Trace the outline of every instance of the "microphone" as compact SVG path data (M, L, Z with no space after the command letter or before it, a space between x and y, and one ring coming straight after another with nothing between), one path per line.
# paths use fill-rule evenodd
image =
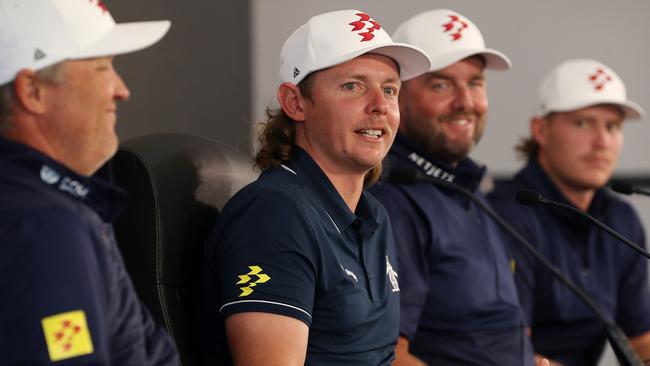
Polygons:
M442 188L452 190L459 193L468 198L479 207L499 226L515 239L515 242L527 251L544 267L552 273L555 278L566 286L591 309L604 325L605 332L620 364L624 366L642 366L643 362L633 349L628 339L622 331L613 321L609 320L598 304L593 299L549 261L531 244L509 224L490 207L470 191L462 187L444 180L427 176L411 168L401 167L396 167L390 170L389 180L396 183L412 185L418 181L428 182ZM547 200L539 193L523 193L534 204Z
M539 204L553 206L572 211L586 218L603 230L650 260L650 253L640 246L595 218L591 215L571 205L551 200L545 197L541 194L535 191L526 189L524 189L517 191L515 199L516 198L517 202L527 205L532 206Z
M636 186L622 182L613 182L611 186L612 190L618 193L625 194L625 195L640 194L650 196L650 190L649 190Z

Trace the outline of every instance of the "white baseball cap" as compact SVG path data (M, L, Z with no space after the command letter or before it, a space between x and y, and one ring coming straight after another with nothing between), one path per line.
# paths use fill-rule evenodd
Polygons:
M624 112L626 118L635 119L641 118L646 113L639 105L627 99L625 85L618 75L610 68L598 61L587 59L574 59L563 62L548 73L540 85L539 92L541 115L545 115L551 112L565 112L599 104L612 104L621 107Z
M79 59L115 55L136 51L149 46L161 39L170 27L170 20L116 24L106 7L101 1L95 0L0 0L0 85L13 81L17 73L23 69L38 70L66 59Z
M442 69L465 58L475 55L482 55L486 61L486 68L505 71L511 67L511 63L507 56L496 50L486 48L483 37L478 27L470 20L457 12L446 9L438 9L421 13L412 17L400 25L393 34L393 39L398 42L403 42L417 46L424 50L431 59L432 65L428 72Z
M288 82L297 84L310 73L340 64L366 53L380 54L392 58L400 67L400 79L408 79L423 73L429 69L431 60L419 48L405 44L395 43L381 25L364 12L357 10L342 10L317 15L293 32L283 45L280 56L281 64L279 76L280 82Z

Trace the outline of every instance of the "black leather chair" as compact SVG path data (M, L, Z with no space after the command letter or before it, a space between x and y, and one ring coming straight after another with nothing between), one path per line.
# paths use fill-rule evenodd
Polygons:
M115 224L115 232L126 265L140 298L147 305L155 319L166 327L176 344L180 354L181 366L202 365L197 336L198 331L196 322L198 271L203 240L212 228L220 211L231 196L256 177L251 159L222 143L202 138L175 134L160 134L141 137L123 143L111 163L115 182L129 193L129 204L127 210Z

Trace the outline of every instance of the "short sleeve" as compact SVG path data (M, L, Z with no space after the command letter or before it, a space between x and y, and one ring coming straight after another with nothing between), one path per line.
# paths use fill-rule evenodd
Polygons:
M219 300L221 313L226 317L234 313L255 311L281 314L301 320L309 326L311 322L319 262L318 238L313 234L313 223L308 220L305 211L308 207L298 205L291 195L280 192L262 191L246 202L235 202L233 208L225 211L220 219L216 237L213 242L207 244L216 246L216 273L221 295Z

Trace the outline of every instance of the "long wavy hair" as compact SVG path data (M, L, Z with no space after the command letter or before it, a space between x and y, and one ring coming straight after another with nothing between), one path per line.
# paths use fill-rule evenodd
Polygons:
M296 122L286 115L281 108L269 108L266 109L266 121L259 124L263 126L258 136L259 145L260 147L255 158L255 165L262 171L279 166L293 157L293 148L295 145L295 138ZM302 95L313 102L311 95L313 88L313 78L314 72L298 83L298 87ZM375 183L381 176L382 168L381 163L367 172L364 178L364 187L368 187Z

